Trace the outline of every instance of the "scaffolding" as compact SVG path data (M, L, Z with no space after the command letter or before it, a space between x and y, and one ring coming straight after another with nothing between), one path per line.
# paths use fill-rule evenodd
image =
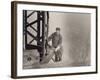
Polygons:
M30 50L34 49L38 50L38 51L40 55L40 62L42 59L44 55L45 57L45 55L47 52L47 46L44 45L46 44L48 40L48 36L49 24L49 12L47 11L31 11L31 12L29 15L27 10L23 10L23 32L25 39L24 37L25 41L24 39L25 45L25 50ZM33 19L31 22L28 22L28 19L33 15L36 14L36 20ZM34 33L31 32L27 29L30 28L37 33L36 34L35 36ZM29 36L33 39L29 41L28 36ZM36 43L37 44L33 44L34 40ZM35 28L34 26L35 24Z

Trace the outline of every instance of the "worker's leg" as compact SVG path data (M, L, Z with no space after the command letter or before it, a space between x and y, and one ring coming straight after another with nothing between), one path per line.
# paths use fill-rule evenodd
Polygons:
M58 52L58 56L60 62L62 59L62 54L60 50Z
M58 56L57 52L53 52L55 53L55 61L58 61Z
M63 60L62 59L62 47L58 50L57 50L56 54L58 62L59 61Z

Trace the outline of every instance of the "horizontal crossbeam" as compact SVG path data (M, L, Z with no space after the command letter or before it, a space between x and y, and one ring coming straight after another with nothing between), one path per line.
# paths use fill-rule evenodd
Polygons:
M42 47L41 46L31 45L27 44L26 48L29 50L34 49L42 49Z

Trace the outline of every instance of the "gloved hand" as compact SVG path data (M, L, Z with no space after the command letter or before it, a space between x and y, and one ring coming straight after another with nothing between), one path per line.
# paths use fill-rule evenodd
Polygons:
M60 47L59 45L56 49L55 47L55 52L60 49Z

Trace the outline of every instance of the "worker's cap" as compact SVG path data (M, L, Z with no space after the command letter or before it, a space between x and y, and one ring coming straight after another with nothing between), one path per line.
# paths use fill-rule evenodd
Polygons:
M58 27L55 29L60 31L60 28Z

